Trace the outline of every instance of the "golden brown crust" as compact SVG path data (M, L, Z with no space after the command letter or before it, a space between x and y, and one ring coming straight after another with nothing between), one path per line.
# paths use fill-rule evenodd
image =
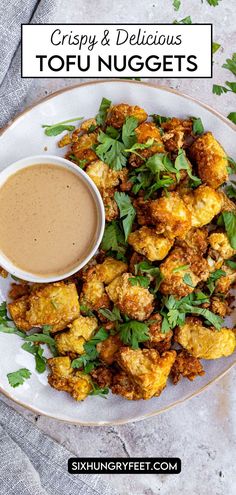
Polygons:
M77 371L71 367L71 362L69 357L56 357L48 359L48 365L50 370L50 374L48 376L48 382L50 386L60 391L64 391L70 394L75 400L80 401L85 399L93 389L92 385L92 381L89 375L85 375L79 371Z
M204 376L205 372L198 358L194 357L185 350L183 350L179 352L178 351L176 359L172 367L171 372L171 378L174 384L177 384L181 377L181 376L186 378L192 382L197 376Z
M228 176L227 169L228 163L227 156L224 150L217 140L214 137L211 132L207 132L207 133L197 138L190 148L190 155L196 164L198 169L198 174L202 181L209 186L215 189L219 187L228 180Z
M93 380L99 387L100 388L110 387L112 382L112 373L111 369L105 366L99 366L93 370L90 374Z
M111 126L118 129L122 127L122 126L125 122L126 117L130 117L131 116L135 117L138 121L140 123L144 122L147 118L148 116L146 112L141 108L138 106L131 106L127 104L123 103L117 105L115 105L110 108L108 112L106 121L106 125Z
M156 313L151 315L150 319L152 322L149 326L149 340L143 343L146 348L153 348L157 350L158 352L162 354L163 352L168 351L171 347L173 332L172 330L166 333L162 333L161 330L162 318L160 314Z
M144 226L136 231L131 233L128 238L128 242L133 248L136 251L140 254L144 255L148 260L153 261L160 260L164 259L173 245L173 241L167 238L160 234L157 234L155 230Z
M156 200L151 201L149 207L151 218L156 227L157 232L162 233L171 239L178 237L184 237L191 227L191 214L178 193L176 192L171 192L168 196L164 196Z

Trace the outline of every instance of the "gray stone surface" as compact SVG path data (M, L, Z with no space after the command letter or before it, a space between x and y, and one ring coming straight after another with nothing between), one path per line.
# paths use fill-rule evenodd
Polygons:
M178 475L115 475L109 476L111 484L119 490L120 495L167 495L174 493L197 495L233 495L236 491L235 459L236 445L236 419L235 415L236 397L234 386L236 374L235 369L201 395L164 414L148 420L122 426L91 428L63 424L57 421L37 416L15 405L31 422L36 422L39 428L77 455L90 456L179 456L182 460L182 473ZM125 0L92 0L88 2L81 0L59 0L55 22L130 22L172 22L174 18L181 19L189 14L195 22L212 22L214 26L214 40L222 44L222 48L215 54L214 73L214 82L220 84L232 79L229 72L221 68L226 58L232 55L235 41L235 0L222 0L220 7L210 7L205 0L182 0L182 7L178 13L174 12L171 0ZM161 79L152 81L178 89L211 105L226 115L231 111L235 111L235 96L231 93L217 97L212 94L212 80L178 80ZM74 84L80 81L67 79L39 79L34 82L25 106L62 87Z

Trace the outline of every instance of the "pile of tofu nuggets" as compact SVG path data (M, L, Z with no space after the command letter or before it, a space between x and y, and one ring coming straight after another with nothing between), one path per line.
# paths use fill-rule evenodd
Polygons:
M225 151L210 132L193 135L193 119L182 120L178 118L163 119L158 123L148 120L148 115L141 107L119 104L110 107L102 127L104 133L108 127L120 132L128 117L136 117L137 125L134 131L137 144L153 143L127 154L127 165L120 170L116 170L105 163L96 155L96 146L101 128L93 118L86 121L70 135L64 136L58 146L68 146L66 157L77 163L85 163L85 171L96 184L104 201L107 225L121 224L119 209L115 197L116 191L128 194L136 214L123 256L118 256L115 250L106 251L102 247L94 259L81 271L68 280L46 285L13 284L10 294L9 313L17 326L26 332L33 328L49 324L54 338L58 356L48 359L49 374L48 379L50 385L58 390L67 392L76 400L83 400L90 394L95 385L100 388L108 387L112 393L131 400L157 398L166 386L169 375L175 385L182 376L190 380L205 374L200 359L213 359L228 356L234 352L236 343L234 329L222 328L218 330L205 321L201 316L188 314L182 325L163 332L161 310L164 300L173 296L175 301L200 291L208 295L202 307L223 318L232 310L229 292L236 280L236 271L226 262L235 256L236 252L231 245L224 227L217 225L217 219L222 212L236 212L236 205L225 193L222 186L228 179L228 161ZM174 163L181 148L185 154L191 174L200 178L198 187L191 187L189 174L185 168L181 169L179 178L169 171L163 172L163 178L173 178L168 188L159 188L148 197L145 190L134 191L133 178L135 173L149 158L158 153L165 155ZM112 311L118 309L123 321L145 322L148 328L148 338L134 348L123 341L116 322L106 317L104 309ZM102 326L107 331L107 338L95 346L98 356L95 368L85 374L83 367L73 368L71 362L85 353L84 344L90 341ZM136 269L143 262L147 262L154 268L159 268L161 279L158 290L153 290L153 277L147 274L150 283L148 287L138 283L131 283L133 278L144 275ZM211 294L207 288L208 279L218 269L225 273L217 279Z

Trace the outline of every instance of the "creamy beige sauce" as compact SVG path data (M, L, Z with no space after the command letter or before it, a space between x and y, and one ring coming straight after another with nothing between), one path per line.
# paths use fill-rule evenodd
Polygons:
M5 256L19 268L36 275L60 275L71 270L88 255L96 239L98 224L97 207L94 199L86 184L76 174L69 170L53 164L38 164L18 171L6 181L0 189L0 249Z

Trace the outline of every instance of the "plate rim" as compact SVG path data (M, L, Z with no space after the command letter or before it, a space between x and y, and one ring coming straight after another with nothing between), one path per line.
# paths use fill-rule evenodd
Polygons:
M230 128L236 132L236 126L231 122L221 113L209 105L200 101L200 100L185 93L169 87L151 82L141 81L122 80L113 78L113 79L85 81L58 90L30 105L19 113L4 126L0 130L0 137L14 125L19 120L24 117L25 114L29 112L34 108L55 97L61 94L75 89L81 87L107 83L119 83L131 85L137 85L149 87L163 91L168 93L172 93L197 103L201 107L206 109L211 113L219 118ZM228 366L225 370L216 376L205 385L194 392L186 396L159 410L132 418L128 418L120 420L105 421L87 422L76 420L70 420L63 418L58 418L48 413L28 405L23 402L19 399L14 397L0 386L0 391L6 398L11 400L16 404L26 409L31 412L68 424L72 424L80 426L91 427L111 426L122 425L134 422L142 421L153 417L168 411L181 404L199 395L213 384L217 382L227 374L236 364L236 355L235 357L235 361Z

